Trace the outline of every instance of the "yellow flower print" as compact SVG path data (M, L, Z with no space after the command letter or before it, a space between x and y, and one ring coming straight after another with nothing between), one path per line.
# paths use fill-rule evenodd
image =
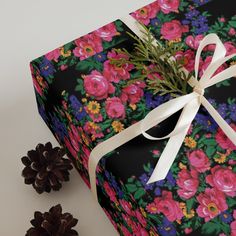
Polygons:
M181 161L179 164L179 168L182 169L187 169L186 165L184 165Z
M224 153L217 152L217 156L215 157L214 158L215 162L219 163L220 164L224 163L226 161L227 157L231 152L232 151L227 150L227 151L224 155Z
M128 105L130 106L132 110L136 110L137 107L136 104L132 104Z
M87 137L86 137L84 133L81 133L81 135L83 142L87 145L89 145L89 141Z
M119 121L113 121L112 124L112 126L115 132L122 132L120 131L124 130L124 125Z
M41 87L43 88L47 87L46 86L44 82L42 77L40 76L36 76L36 79Z
M98 124L97 126L94 122L89 122L90 127L94 129L95 130L97 130L99 128Z
M189 219L193 217L194 217L195 213L194 209L191 209L189 213L187 210L187 208L185 203L183 202L181 202L180 205L181 210L182 210L184 216Z
M218 155L220 156L214 158L215 162L219 163L220 164L225 162L226 160L226 155L222 154Z
M71 52L69 49L66 53L64 47L61 47L60 50L60 52L63 57L67 57L71 56Z
M152 229L150 232L149 230L149 235L152 236L159 236L159 234L155 233Z
M141 207L140 206L140 210L142 214L146 219L147 215L147 214L145 210Z
M186 137L184 141L185 145L190 148L195 148L197 144L195 140L191 137Z
M71 115L67 112L65 112L65 114L67 118L71 123L72 121Z
M101 108L99 103L96 101L90 101L87 106L88 111L93 114L98 114L100 112L100 108Z

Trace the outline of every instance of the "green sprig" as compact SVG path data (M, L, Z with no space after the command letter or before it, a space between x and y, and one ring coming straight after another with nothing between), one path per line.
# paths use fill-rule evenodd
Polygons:
M136 36L127 32L135 40L134 49L132 52L129 52L125 49L114 49L118 53L126 54L128 59L124 58L116 59L110 57L110 63L120 67L128 63L134 65L135 69L140 72L138 78L132 79L127 83L133 83L137 81L141 81L145 80L147 83L147 88L155 94L159 93L160 95L171 94L171 96L176 97L180 95L187 94L188 86L188 80L191 78L192 74L187 73L182 70L184 62L183 60L175 60L174 56L177 52L182 50L182 45L166 42L164 46L160 43L155 43L156 41L149 30L144 25L142 33L146 36L142 40ZM152 78L148 78L151 74Z

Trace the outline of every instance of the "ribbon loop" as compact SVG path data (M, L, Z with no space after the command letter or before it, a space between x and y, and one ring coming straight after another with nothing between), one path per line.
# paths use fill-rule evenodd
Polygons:
M221 41L217 35L212 33L213 34L209 34L202 39L198 48L195 60L195 77L196 81L198 79L200 62L201 56L201 54L204 48L209 45L214 44L216 45L215 51L212 59L212 63L216 62L216 61L225 57L226 53L226 49L224 45ZM207 78L206 74L207 76L209 73L209 72L210 71L206 70L201 79L202 80L208 79ZM209 69L209 66L208 67Z
M209 113L211 115L233 143L236 144L236 133L227 123L213 107L204 97L205 89L211 86L230 78L236 74L236 65L230 67L217 74L216 75L217 69L227 61L236 56L235 54L230 56L225 57L226 53L226 49L224 45L216 34L209 34L201 41L198 49L196 54L195 65L195 77L190 84L193 88L193 94L197 94L192 101L186 100L183 111L178 121L174 130L168 135L164 137L160 138L156 138L149 135L142 131L145 137L152 140L158 140L166 138L170 138L147 184L155 182L164 179L168 173L168 172L171 167L178 152L181 147L188 130L201 105L203 105ZM200 60L202 51L206 46L212 44L216 45L213 57L211 62L207 68L204 72L201 78L198 80ZM163 105L167 105L167 112L171 109L168 105L168 102ZM176 106L180 105L176 98L175 100ZM143 122L145 122L147 118L145 117ZM154 120L150 121L153 125ZM158 107L154 111L158 111ZM158 115L156 119L157 121L159 116Z

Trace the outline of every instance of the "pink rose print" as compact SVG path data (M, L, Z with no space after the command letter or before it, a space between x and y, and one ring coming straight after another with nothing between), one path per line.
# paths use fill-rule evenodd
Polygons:
M222 212L228 209L228 206L226 202L225 195L221 192L216 189L213 189L207 188L204 193L200 193L197 197L197 201L198 201L200 205L198 207L196 211L199 217L201 217L205 219L205 223L206 222L212 219L218 215Z
M100 126L98 130L96 130L96 131L92 136L92 140L94 140L98 138L103 138L104 136L103 131L102 133Z
M127 214L122 213L122 217L123 219L127 224L131 229L133 226L133 221L129 215Z
M192 232L192 228L185 228L184 232L187 234L190 234Z
M75 150L78 152L80 148L79 143L82 143L82 141L77 129L74 125L71 124L70 127L71 131L68 132L69 136L70 142Z
M234 210L233 213L233 218L236 219L236 210Z
M128 236L132 236L132 235L127 228L123 225L122 224L120 229L123 234L123 235Z
M229 42L225 42L224 45L226 49L227 53L226 52L226 56L231 55L236 53L236 47L235 47L233 42L227 41ZM216 50L215 49L215 45L213 43L211 46L210 44L207 48L207 50L212 51Z
M148 72L147 78L151 80L153 80L158 79L163 80L163 79L159 73L155 72L155 66L156 65L152 64L151 65L147 67L147 74Z
M88 170L88 158L90 154L90 150L84 145L82 147L82 151L80 157L82 161L82 163L86 170Z
M193 171L189 171L185 169L183 169L179 172L177 180L177 185L181 188L177 190L179 196L184 199L189 199L194 196L196 192L199 185L198 175L196 171L192 170Z
M231 141L219 127L216 134L216 140L219 145L222 149L236 150L236 147ZM231 126L236 132L236 126L235 124L231 124Z
M155 18L160 9L160 7L157 1L154 2L138 10L131 14L134 18L145 25L148 25L150 23L150 19Z
M230 224L231 233L231 236L236 236L236 220L234 221Z
M113 22L111 23L110 23L102 27L95 31L95 34L99 37L100 37L105 41L110 42L114 36L118 35L119 33L117 31L116 26Z
M162 12L166 14L170 13L171 12L178 12L178 9L180 2L179 0L158 0L159 5Z
M113 188L111 188L108 182L104 182L103 186L107 194L112 202L117 202L116 194Z
M188 50L184 52L182 51L180 51L176 53L175 58L178 60L183 60L183 66L190 72L192 72L194 70L195 60L195 54L192 50Z
M191 48L197 50L201 41L204 37L204 35L198 35L195 37L191 35L190 35L186 37L185 43Z
M157 214L159 212L157 207L155 203L153 202L151 203L150 203L146 206L146 210L150 213L153 214Z
M91 134L94 132L94 128L91 126L89 121L87 121L84 126L83 128L86 133Z
M205 71L208 67L212 60L212 56L208 56L202 64L201 69L199 75L202 76ZM224 64L220 66L217 70L214 75L215 75L221 72L226 68L226 64Z
M142 215L138 209L135 211L135 215L137 218L139 223L145 228L147 224L147 222L143 215Z
M113 82L117 83L121 80L126 80L130 78L129 70L130 71L135 67L132 65L127 63L119 67L110 63L110 60L107 60L106 62L105 60L103 74L110 82ZM124 54L119 54L114 51L110 52L107 55L109 59L120 59L125 58L123 59L128 59L128 56Z
M88 92L88 95L93 96L98 100L101 100L108 97L108 94L114 93L115 89L113 85L107 81L107 79L99 72L95 70L93 71L92 71L90 75L88 75L84 76L84 87L87 94Z
M132 206L131 203L130 203L123 199L120 199L119 202L121 206L126 213L130 215L134 215L132 210Z
M65 145L66 147L69 151L72 156L77 160L78 160L78 153L77 152L71 144L69 140L66 138L64 138Z
M60 48L58 48L46 54L45 56L48 60L52 61L53 60L57 62L60 55L61 55L60 50Z
M236 53L236 48L233 43L234 42L227 42L225 43L224 44L224 45L226 49L227 53L226 56L231 55Z
M210 163L208 158L205 153L201 150L195 150L188 154L188 158L190 162L191 167L192 167L197 171L201 173L202 173L209 169L210 167Z
M133 235L138 236L149 236L149 233L145 230L147 229L141 228L143 227L139 224L134 223L132 228L133 234Z
M121 99L123 102L127 102L127 101L131 104L135 104L140 101L144 94L143 89L145 87L145 83L141 82L137 82L135 83L130 85L126 87L122 90Z
M235 29L231 27L229 30L228 34L231 36L235 36L236 34L236 30Z
M173 20L169 22L165 22L162 26L161 30L161 34L163 38L170 41L173 40L180 40L182 36L182 34L189 31L189 30L188 26L181 25L181 22L177 20Z
M99 122L103 121L103 117L102 114L98 113L100 114L95 114L89 113L89 115L92 119L94 122Z
M46 82L40 75L38 71L34 74L34 69L31 63L30 65L30 69L33 76L33 83L34 87L38 94L39 92L40 96L43 96L44 90L44 88L45 90L48 86Z
M66 65L61 65L60 69L62 70L60 71L63 71L67 69L69 67Z
M33 83L34 87L38 94L39 92L40 96L43 96L43 91L41 87L38 82L38 79L34 77L33 79Z
M230 227L231 231L231 236L236 236L236 210L234 210L233 213L233 217L235 220L231 223Z
M94 34L91 33L87 35L76 40L75 41L76 46L77 46L73 51L73 52L75 56L80 58L80 60L83 60L100 52L103 50L101 38Z
M78 143L82 143L82 142L81 138L79 134L82 131L80 130L72 124L70 126L70 130L68 131L69 139L67 138L65 138L65 144L69 151L75 159L78 159L78 152L80 149L80 144Z
M178 220L180 220L183 216L183 214L179 206L179 202L175 201L172 196L172 193L168 191L163 191L162 193L162 197L156 197L154 201L156 205L158 213L163 213L163 214L168 220L172 222Z
M211 169L211 175L208 175L206 178L206 182L220 191L224 193L228 196L235 197L236 195L236 173L234 173L231 169L219 166L216 166Z
M105 136L104 135L102 131L100 126L96 124L92 123L94 122L87 121L83 127L84 131L88 134L92 134L92 135L91 139L94 140L97 138L101 138Z
M111 97L113 98L109 98L106 100L106 104L105 108L107 113L110 118L124 118L125 116L125 108L121 100L119 99L121 98L115 97Z

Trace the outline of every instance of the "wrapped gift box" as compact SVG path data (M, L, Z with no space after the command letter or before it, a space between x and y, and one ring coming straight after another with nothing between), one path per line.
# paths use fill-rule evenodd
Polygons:
M223 132L205 110L201 108L196 117L178 155L165 180L148 185L146 183L165 146L166 141L151 141L146 139L141 135L133 139L102 158L97 169L97 187L99 203L120 235L219 235L236 235L236 148L227 138ZM124 48L131 52L134 46L134 41L126 32L133 32L119 19L48 53L32 61L31 68L39 112L42 117L61 145L67 148L69 156L85 182L89 187L88 160L91 151L98 144L120 132L134 123L143 119L148 112L168 100L169 96L153 95L150 90L146 89L144 82L135 82L131 84L127 84L129 80L138 77L137 73L130 64L119 68L110 63L109 58L118 58L123 57L114 51L115 48ZM217 33L225 44L229 54L236 52L236 11L234 1L230 0L226 3L221 0L174 0L170 1L158 0L130 14L135 19L149 27L157 40L184 44L184 50L177 55L185 58L185 68L191 72L193 71L195 52L203 36L209 33ZM221 115L236 130L236 97L235 90L236 82L233 78L207 90L206 96ZM179 114L176 114L150 130L151 133L166 134L174 128ZM205 51L201 64L201 71L205 69L212 59L212 46Z

